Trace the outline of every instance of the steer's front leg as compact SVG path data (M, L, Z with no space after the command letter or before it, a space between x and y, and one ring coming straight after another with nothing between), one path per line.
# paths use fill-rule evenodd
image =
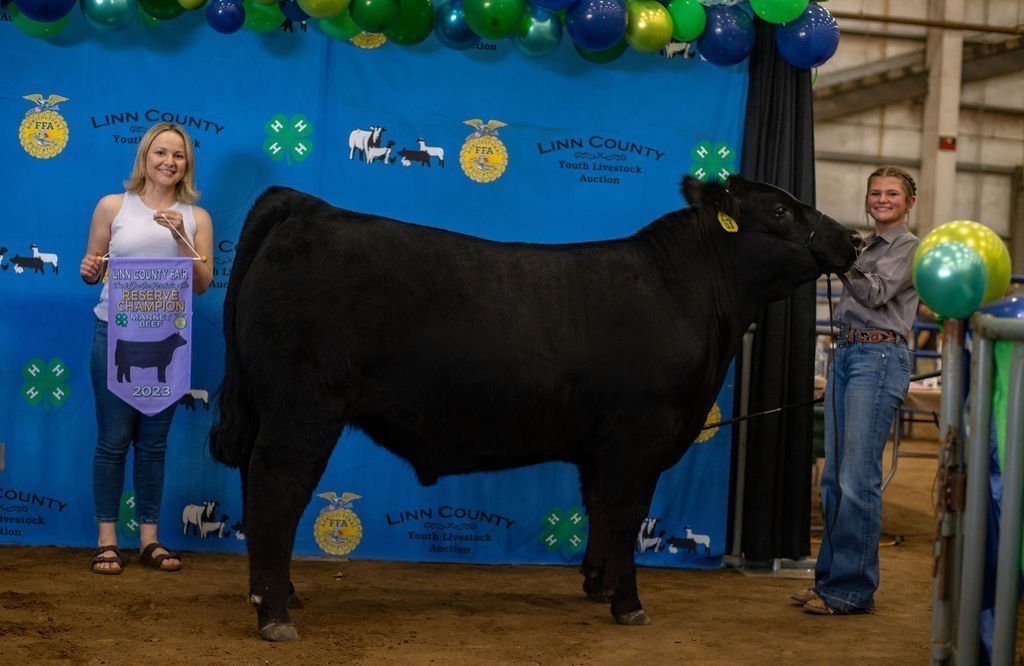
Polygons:
M249 465L247 484L246 537L250 566L250 601L256 606L260 636L268 641L292 641L299 637L288 613L289 599L293 589L290 583L290 561L298 522L324 469L340 430L324 435L324 428L318 428L319 438L298 432L294 426L290 432L274 432L265 425L261 427ZM301 451L289 449L288 442L301 442Z

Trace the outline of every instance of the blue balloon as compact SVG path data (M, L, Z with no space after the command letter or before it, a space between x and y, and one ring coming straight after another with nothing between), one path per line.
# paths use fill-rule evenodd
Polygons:
M707 21L705 29L697 41L698 52L708 61L718 66L730 66L741 62L749 56L755 43L755 31L752 18L738 6L705 6Z
M310 16L303 11L299 6L296 0L279 0L278 4L282 12L286 18L294 22L300 23L309 20Z
M1005 318L1024 319L1024 295L1017 295L1004 298L993 302L981 308L979 311L996 317Z
M75 5L76 0L14 0L14 3L25 17L38 22L54 22L68 15Z
M790 22L776 27L775 38L777 48L785 60L796 67L808 69L820 66L829 60L837 49L840 37L840 30L835 18L825 9L816 3L810 3L801 16Z
M624 37L628 21L625 0L578 0L566 12L566 29L575 44L589 51L603 51L616 45Z
M480 36L473 32L466 20L462 0L447 0L439 3L436 10L434 24L434 34L441 43L449 49L458 50L465 50L473 47L482 40Z
M223 34L230 34L238 31L243 27L245 19L245 10L240 1L232 0L214 0L207 5L206 18L209 25L215 30Z

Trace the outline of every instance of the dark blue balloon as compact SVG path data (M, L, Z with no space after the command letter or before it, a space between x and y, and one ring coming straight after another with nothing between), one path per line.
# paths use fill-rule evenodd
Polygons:
M979 309L980 312L997 317L1006 318L1024 319L1024 295L1017 295L1004 298L993 302Z
M840 31L836 20L826 9L814 3L810 3L801 16L791 22L777 26L775 35L776 45L781 55L791 64L797 67L808 69L822 65L830 59L838 47L840 36Z
M54 22L66 16L76 4L76 0L14 0L14 3L25 17L38 22Z
M552 11L557 11L566 9L577 0L529 0L529 4L532 6L538 7Z
M466 20L462 0L450 0L440 2L435 10L434 33L438 40L449 49L458 50L465 50L473 47L482 40L469 26Z
M241 2L236 0L212 0L206 7L206 18L209 25L215 30L223 34L228 34L236 32L242 28L245 20L245 12Z
M705 6L707 21L705 29L697 41L698 52L708 61L718 66L730 66L741 62L749 56L755 43L755 31L752 18L738 6Z
M591 51L602 51L616 45L625 35L628 19L626 9L625 0L578 0L566 12L566 28L574 44Z
M282 12L286 18L294 22L303 22L309 20L310 16L303 11L299 6L296 0L279 0L278 4Z

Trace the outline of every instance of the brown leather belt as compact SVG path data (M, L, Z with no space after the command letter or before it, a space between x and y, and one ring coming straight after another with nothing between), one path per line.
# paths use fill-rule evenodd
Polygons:
M850 344L859 342L874 343L880 343L885 342L906 345L906 339L901 335L889 330L881 329L848 329L840 337L841 341Z

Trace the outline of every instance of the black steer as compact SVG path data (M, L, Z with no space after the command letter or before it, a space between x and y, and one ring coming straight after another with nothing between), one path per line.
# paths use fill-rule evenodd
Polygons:
M211 432L211 452L218 461L241 468L251 593L261 635L267 640L291 640L297 636L288 614L290 561L297 524L345 426L360 428L382 446L410 462L422 484L433 484L439 476L565 460L578 466L590 530L582 568L587 596L610 601L613 618L621 624L648 624L637 593L633 550L660 473L678 461L700 432L742 336L761 308L825 272L845 272L855 259L859 236L779 188L733 176L723 186L686 177L682 188L690 207L667 214L626 239L559 245L502 243L338 209L316 198L284 188L271 188L257 200L244 224L224 304L226 373L219 399L220 419Z

